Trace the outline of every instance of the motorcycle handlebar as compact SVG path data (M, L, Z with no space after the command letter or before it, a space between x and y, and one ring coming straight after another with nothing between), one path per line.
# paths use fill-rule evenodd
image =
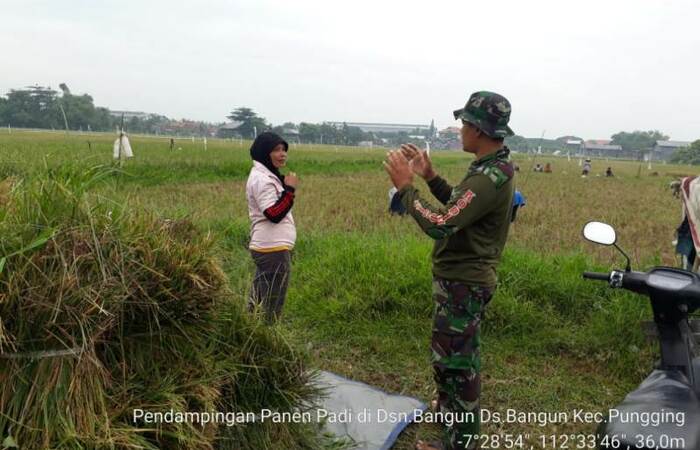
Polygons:
M606 273L587 272L583 272L583 278L604 281L609 281L610 279L610 274Z
M700 276L682 270L666 267L656 267L647 272L626 271L614 270L610 273L583 272L583 278L608 282L609 287L627 290L639 294L648 296L652 294L664 298L667 304L674 305L683 303L693 311L700 308Z
M586 279L599 280L609 282L610 286L614 288L622 288L640 294L645 294L647 290L647 273L641 272L626 271L624 272L614 271L609 273L583 272L583 278Z

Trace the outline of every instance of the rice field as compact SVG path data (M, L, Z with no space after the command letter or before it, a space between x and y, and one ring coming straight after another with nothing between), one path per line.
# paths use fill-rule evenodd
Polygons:
M517 186L527 197L527 206L512 230L509 245L549 253L592 252L602 256L580 239L580 227L588 220L605 220L616 227L622 245L638 264L656 262L672 265L677 262L670 244L681 213L680 201L671 196L668 183L678 177L697 173L697 169L689 166L654 163L650 170L645 162L593 160L593 174L587 178L580 178L579 160L575 158L515 154L514 159L522 169L517 178ZM129 197L167 215L188 214L205 221L246 219L245 196L240 195L250 166L248 151L249 142L208 139L206 151L201 140L177 139L174 152L169 150L169 138L138 137L131 138L137 157L127 162L113 194L117 197ZM292 145L289 167L303 177L302 191L294 208L300 231L335 230L363 232L396 231L396 221L384 214L389 181L380 167L386 150L344 147ZM4 129L0 137L0 176L26 175L68 162L94 165L111 163L112 136L100 134L66 135L62 133L16 132L9 134ZM463 153L433 151L433 158L439 172L451 180L458 181L472 157ZM529 172L536 162L552 162L554 170L552 174ZM616 177L606 179L604 172L609 165ZM341 191L343 201L335 201Z
M620 161L593 160L593 175L581 178L578 158L515 154L514 159L521 169L515 182L528 201L512 228L499 275L501 284L484 321L482 407L495 411L509 408L534 412L570 411L575 408L598 412L613 406L650 371L656 348L643 337L638 322L651 319L650 309L639 299L580 279L580 271L621 267L624 261L613 249L598 247L583 241L580 230L587 220L603 220L617 228L619 245L631 256L633 267L679 264L672 245L682 206L667 187L676 177L698 173L695 167ZM434 395L428 357L431 306L430 289L430 239L422 235L411 219L387 214L389 181L381 166L386 150L325 146L291 146L288 167L301 177L293 212L299 233L285 315L274 331L307 356L312 366L375 385L391 392L413 395L427 402ZM89 191L97 203L111 202L164 219L191 222L201 234L210 233L235 301L245 302L253 267L246 249L248 224L244 187L250 164L247 142L208 139L206 150L201 140L179 139L170 151L169 139L135 136L131 139L135 157ZM112 135L0 131L0 178L28 181L65 167L83 168L111 164ZM574 423L544 428L532 423L504 425L489 423L482 430L489 433L528 433L533 436L549 432L589 432L594 426ZM460 179L473 157L462 152L432 152L437 171L453 183ZM435 426L410 426L395 448L410 449L415 438L435 435ZM530 168L536 163L553 163L553 174L530 172ZM602 176L609 165L616 177Z

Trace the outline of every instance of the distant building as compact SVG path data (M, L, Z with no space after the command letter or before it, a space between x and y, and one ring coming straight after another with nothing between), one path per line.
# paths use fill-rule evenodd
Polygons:
M449 127L438 131L434 142L433 142L435 149L449 149L458 150L462 148L461 137L461 127Z
M152 116L155 116L156 114L149 113L136 111L127 111L109 110L109 113L111 116L121 118L123 114L124 120L128 120L133 118L142 119L147 119Z
M623 158L630 156L624 151L620 145L600 144L594 142L596 141L585 141L581 147L581 155L588 157Z
M431 130L430 125L408 124L373 123L355 122L324 122L338 129L342 129L344 125L360 128L363 132L380 133L389 133L389 134L402 132L409 133L413 133L417 130L422 133L428 136Z
M575 155L580 153L583 142L582 140L574 139L570 139L565 142L565 151L569 154Z
M300 135L299 131L295 128L289 127L285 127L281 129L277 128L277 132L273 127L273 132L276 132L284 139L289 143L295 143L300 144Z
M239 136L238 128L244 123L240 121L233 121L228 123L227 123L218 128L217 132L217 136L223 138L228 138L235 137Z
M178 120L169 120L160 127L160 133L178 136L215 136L218 129L218 127L214 125L206 123L184 119Z
M455 136L459 137L461 132L461 127L448 127L444 129L439 131L438 134L441 136Z
M673 154L680 149L686 147L690 146L691 142L679 141L656 141L652 154L652 160L669 160Z

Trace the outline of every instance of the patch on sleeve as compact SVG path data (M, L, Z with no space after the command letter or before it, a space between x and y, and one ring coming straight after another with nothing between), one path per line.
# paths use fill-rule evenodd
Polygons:
M456 216L464 209L468 206L476 195L470 188L455 202L445 214L440 214L433 212L427 208L424 207L418 199L414 201L414 207L425 219L434 224L439 225L445 225L448 220Z
M505 162L497 162L496 164L490 165L484 168L483 173L485 175L495 184L496 188L499 188L509 181L513 176L514 171L511 163Z

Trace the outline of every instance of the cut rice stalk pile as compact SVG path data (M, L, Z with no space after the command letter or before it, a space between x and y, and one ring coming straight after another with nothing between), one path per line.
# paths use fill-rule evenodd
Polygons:
M240 300L231 297L226 278L213 254L213 239L186 221L165 221L143 212L131 212L89 191L96 183L113 175L104 168L83 169L63 168L3 191L0 214L0 444L26 449L137 449L294 448L321 448L315 424L235 424L199 423L194 420L152 423L136 416L139 410L156 413L215 412L259 412L264 408L288 411L308 409L318 393L311 385L303 356L297 353L272 329L249 317Z

